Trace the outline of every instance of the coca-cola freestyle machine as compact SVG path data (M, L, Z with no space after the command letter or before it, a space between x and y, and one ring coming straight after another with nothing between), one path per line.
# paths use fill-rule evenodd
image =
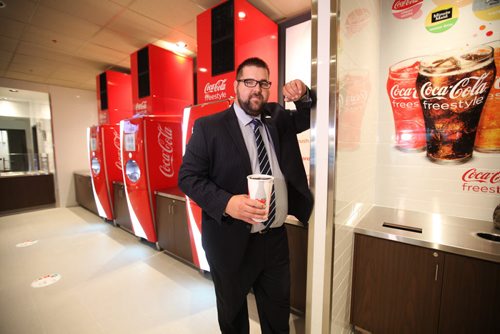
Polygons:
M181 130L181 118L173 116L153 115L148 115L121 121L121 138L124 181L127 201L131 218L134 234L151 242L157 244L156 221L156 202L153 197L156 190L177 186L179 168L182 161Z
M201 226L202 210L198 205L187 196L186 196L186 208L188 227L191 242L191 246L193 257L193 263L199 268L206 271L209 271L209 267L201 242ZM182 153L184 156L186 146L190 139L192 134L194 122L201 117L217 113L229 108L233 101L232 99L227 99L225 100L202 104L197 105L185 108L184 112L182 128Z
M258 57L266 61L270 69L270 80L273 84L270 91L270 101L277 101L278 73L278 27L275 23L245 0L230 0L205 11L197 17L197 44L198 48L197 65L197 104L212 102L234 97L233 83L236 78L236 68L244 60L251 57Z
M156 202L153 194L158 190L177 186L178 172L182 159L182 115L184 107L193 104L193 67L192 60L155 46L149 45L131 55L132 89L132 95L134 107L134 117L120 122L120 129L124 184L127 201L132 223L134 234L150 242L155 243L159 249L156 228Z
M236 68L244 60L251 57L258 57L266 61L270 69L270 81L274 83L270 91L270 101L277 101L278 45L278 32L277 25L245 0L231 0L222 3L204 12L197 17L197 40L198 46L197 69L197 96L199 104L184 109L183 126L183 153L192 133L193 124L198 118L225 110L232 104L234 95L233 83L236 78ZM186 210L194 264L203 270L209 271L209 267L201 243L201 208L186 195Z
M99 125L87 128L87 138L91 171L92 186L99 216L103 217L107 220L115 220L113 204L114 202L113 181L122 181L122 168L120 158L120 146L119 121L132 116L131 76L127 74L111 71L106 71L97 76L96 80L98 109L98 115Z

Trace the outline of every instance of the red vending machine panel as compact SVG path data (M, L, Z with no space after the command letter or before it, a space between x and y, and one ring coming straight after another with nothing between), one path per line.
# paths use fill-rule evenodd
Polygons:
M96 77L97 96L98 108L98 124L118 124L123 119L132 117L132 95L131 76L128 74L112 71L105 71Z
M156 202L153 197L156 190L177 186L178 173L182 160L182 116L145 115L120 122L120 138L122 157L123 176L127 201L135 235L145 239L150 242L157 243L156 222Z
M274 22L245 0L230 0L212 8L197 16L197 44L198 48L197 67L197 104L225 99L234 97L233 83L236 78L236 68L244 60L251 57L258 57L266 61L270 69L270 80L272 84L269 101L277 101L278 95L278 28Z
M175 115L182 116L183 108L193 104L194 95L193 74L193 63L192 59L150 44L131 55L132 95L134 115Z
M120 159L120 138L119 125L101 125L88 128L88 143L92 185L99 216L109 220L114 220L115 217L113 207L114 200L113 185L113 181L122 181L122 167Z
M198 205L187 196L186 197L186 207L188 228L191 241L191 246L193 257L193 261L196 266L202 270L209 271L209 268L201 242L201 226L202 210ZM232 103L232 99L225 100L197 105L185 108L184 112L182 128L182 152L184 156L187 143L188 143L191 136L194 123L198 118L220 112L228 108Z

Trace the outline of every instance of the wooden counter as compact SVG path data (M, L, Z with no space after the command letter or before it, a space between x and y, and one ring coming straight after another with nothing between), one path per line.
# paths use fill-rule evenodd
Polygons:
M6 211L15 210L44 205L56 204L55 203L54 175L50 173L11 172L0 173L0 211Z

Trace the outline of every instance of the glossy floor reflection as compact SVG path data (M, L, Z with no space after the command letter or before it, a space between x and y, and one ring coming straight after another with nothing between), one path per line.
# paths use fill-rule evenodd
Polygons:
M42 210L0 217L0 333L51 333L107 333L176 333L219 333L212 282L206 275L140 241L134 236L123 230L103 221L92 213L80 207ZM30 284L38 278L51 274L58 274L62 277L57 283L41 288L32 288ZM260 333L254 298L250 294L249 303L251 323L251 333ZM304 333L304 319L291 316L291 333ZM39 241L29 247L15 247L19 244L31 240Z

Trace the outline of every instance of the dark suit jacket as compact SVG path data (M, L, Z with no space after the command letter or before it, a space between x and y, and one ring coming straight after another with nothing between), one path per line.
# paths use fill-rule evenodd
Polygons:
M179 187L202 208L202 243L209 262L220 270L237 270L243 257L251 228L249 224L223 214L231 196L239 194L248 194L247 180L246 176L252 174L250 160L234 109L230 108L220 113L198 119L194 124L192 136L187 146L179 174ZM296 135L310 127L310 108L315 99L311 91L312 102L296 102L297 111L286 110L277 103L267 103L262 118L271 135L281 170L286 180L288 193L288 211L306 225L312 210L313 198L309 189Z

